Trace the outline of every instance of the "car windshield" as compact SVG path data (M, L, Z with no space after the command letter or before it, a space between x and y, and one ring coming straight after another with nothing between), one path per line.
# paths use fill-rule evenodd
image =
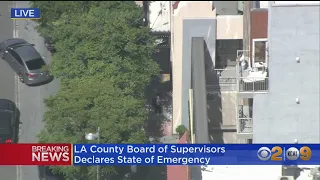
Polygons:
M0 136L5 136L10 134L11 130L11 114L9 113L4 112L0 112Z
M40 58L38 59L37 59L26 61L26 64L29 70L35 70L40 69L44 66L46 65L44 61L42 61L44 60Z

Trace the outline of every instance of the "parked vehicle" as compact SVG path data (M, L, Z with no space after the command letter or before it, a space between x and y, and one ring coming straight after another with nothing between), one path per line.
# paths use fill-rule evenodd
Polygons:
M19 114L14 103L12 101L5 99L0 99L0 143L12 143L16 142L16 132L18 128L17 126L19 126L19 123L17 123L19 120L18 114Z
M27 85L35 85L40 84L51 81L53 78L48 71L43 68L46 64L43 58L37 51L34 47L34 44L29 43L23 39L13 38L15 39L9 39L0 43L0 55L2 59L6 61L19 77L19 80Z

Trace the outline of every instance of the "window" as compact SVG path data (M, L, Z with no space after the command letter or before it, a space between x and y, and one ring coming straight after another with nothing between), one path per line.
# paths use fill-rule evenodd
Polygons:
M252 58L253 66L256 67L261 65L259 64L263 64L265 68L266 67L268 66L268 44L267 39L252 39Z
M42 60L44 59L39 58L37 59L26 61L26 64L29 70L35 70L40 69L44 66L46 65L44 61Z
M241 49L243 49L243 44L242 40L216 40L216 57L215 68L218 69L223 69L227 67L228 66L234 66L236 65L237 51Z
M4 112L0 112L1 121L0 122L0 135L1 137L4 136L10 135L11 131L11 124L12 114L10 113Z
M255 62L261 62L265 63L266 61L266 44L265 40L264 42L262 41L258 42L260 41L256 41L254 45L255 50L254 51Z
M17 60L20 65L23 65L22 59L20 57L15 51L9 50L9 52L13 57L13 58Z

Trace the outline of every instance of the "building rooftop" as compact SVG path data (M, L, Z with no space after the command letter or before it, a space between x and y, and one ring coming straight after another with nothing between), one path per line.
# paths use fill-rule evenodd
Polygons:
M212 165L210 166L205 167L207 168L202 168L202 180L214 180L212 179L221 180L227 180L231 179L244 180L251 180L262 179L275 180L279 178L282 174L282 167L280 166L269 166L271 165L265 166L237 166L239 165L233 166L216 166Z
M233 179L242 180L255 180L259 179L268 180L275 180L282 176L282 170L283 172L282 166L269 165L251 166L216 166L210 165L212 166L203 167L202 170L202 180L210 180L214 179L221 180ZM308 166L304 165L302 166L298 166L300 174L298 175L296 179L299 180L311 180L313 179L313 175L315 175L314 171L317 170L317 166Z
M260 8L265 9L269 8L268 7L269 1L259 1L259 4Z
M170 32L170 2L168 1L154 1L149 4L150 15L149 13L150 28L151 28L153 32Z
M278 6L298 6L313 5L320 5L320 1L272 1L273 3L273 5Z

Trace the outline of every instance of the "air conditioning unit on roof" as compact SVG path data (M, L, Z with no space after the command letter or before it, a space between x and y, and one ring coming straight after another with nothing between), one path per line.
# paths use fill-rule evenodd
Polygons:
M281 178L280 176L278 180L295 180L294 177L295 176L281 176Z

